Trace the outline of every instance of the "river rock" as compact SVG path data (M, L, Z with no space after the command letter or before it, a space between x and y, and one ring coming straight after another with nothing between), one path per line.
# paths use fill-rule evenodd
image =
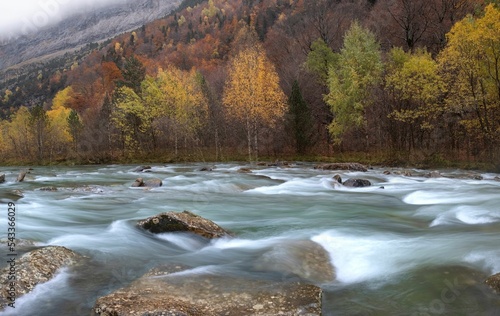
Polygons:
M351 178L353 179L349 179L342 184L347 187L366 187L371 186L371 182L369 180L363 179Z
M320 283L330 282L334 280L335 274L328 252L319 244L310 240L299 240L297 241L290 241L273 246L270 250L266 252L258 259L254 265L255 269L261 271L271 271L294 275L311 282Z
M498 294L500 294L500 273L498 273L489 277L485 280L485 283L491 288Z
M0 177L0 183L4 183L5 181L5 174L1 174Z
M317 165L313 168L315 169L328 170L341 170L358 171L365 172L367 171L367 167L359 163L329 163L327 164L323 164Z
M295 282L280 282L264 280L248 279L240 277L202 274L160 272L157 268L153 273L148 273L128 286L98 299L93 309L92 315L108 316L139 315L211 316L228 315L228 316L263 315L321 315L321 303L322 291L319 287Z
M159 214L138 222L137 226L152 233L181 232L190 232L209 239L232 236L233 235L213 222L209 220L188 211L181 212L167 212Z
M441 173L438 171L432 171L424 175L424 177L429 178L438 178L442 177Z
M338 174L337 174L333 176L333 179L337 182L341 184L342 184L342 179L340 175Z
M215 169L215 167L210 167L207 166L200 168L199 171L204 172L214 171L212 170Z
M236 171L239 173L252 173L251 169L247 168L241 168Z
M143 178L137 178L131 186L132 187L142 187L144 186L144 182Z
M28 173L28 170L25 170L21 171L16 180L16 182L23 182L27 173Z
M16 258L14 267L16 272L16 282L13 288L16 292L17 298L32 291L36 285L46 282L52 279L60 268L72 265L78 262L83 257L76 253L64 247L56 246L48 246L31 251L26 253L19 258ZM0 292L0 308L5 308L9 302L9 296L8 292L11 288L8 278L10 272L11 264L0 271L0 277L2 288ZM11 258L6 258L7 261Z
M146 170L150 170L152 167L148 165L144 165L146 166L139 166L134 169L133 172L142 172Z
M59 190L57 189L59 188L50 186L48 187L43 187L38 189L38 190L42 191L55 192Z
M147 187L161 187L162 185L163 184L161 179L154 178L152 179L148 179L144 181L144 186Z
M144 180L143 178L137 178L131 186L132 187L150 187L152 188L157 187L161 187L162 185L163 184L161 179L158 179L156 178Z

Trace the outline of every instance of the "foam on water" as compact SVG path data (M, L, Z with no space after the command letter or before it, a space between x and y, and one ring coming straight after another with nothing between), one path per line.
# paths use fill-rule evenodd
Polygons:
M453 192L441 190L423 191L425 190L418 190L407 195L403 199L403 201L408 204L417 205L445 204L470 203L483 200L488 197L484 195L472 194L467 194L467 192Z
M165 240L187 251L196 251L202 248L206 245L206 242L197 238L193 238L190 234L176 233L164 233L155 235L160 239Z
M492 250L494 251L488 250L490 251L484 250L486 251L474 251L464 257L464 261L471 264L478 265L484 270L489 271L489 274L495 274L500 272L500 250Z
M314 177L312 178L295 178L284 183L278 185L272 186L267 186L259 187L245 191L247 193L273 194L284 195L300 195L307 196L324 195L328 194L320 191L325 191L325 189L333 189L333 180L326 180L322 178Z
M472 225L476 225L492 223L500 221L500 210L494 209L486 209L479 206L462 205L453 208L449 210L442 213L437 214L435 218L430 225L431 227L435 226L444 225L450 225L459 223L463 224Z
M423 264L434 263L446 263L457 259L459 255L454 252L453 248L459 248L454 240L421 237L409 238L394 234L354 235L333 231L327 231L310 238L321 245L330 253L331 261L335 267L338 281L349 284L370 281L381 282L390 280L395 276Z

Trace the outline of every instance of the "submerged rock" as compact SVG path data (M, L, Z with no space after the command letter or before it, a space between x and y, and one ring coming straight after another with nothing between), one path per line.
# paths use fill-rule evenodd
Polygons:
M8 266L2 269L0 273L2 288L0 292L0 308L5 308L9 302L9 291L15 291L17 298L32 291L36 285L46 282L52 279L60 268L72 265L78 262L83 257L76 253L64 247L56 246L47 246L49 247L39 248L29 252L16 259L13 265L10 261ZM12 284L8 277L14 268L16 274L16 283Z
M432 171L424 175L424 177L429 178L438 178L442 177L441 173L438 171Z
M137 226L153 233L180 232L190 232L209 239L229 236L233 235L213 222L209 220L188 211L184 211L182 212L168 212L159 214L138 222Z
M5 174L1 174L0 177L0 183L4 183L5 181Z
M328 170L344 170L367 172L367 167L359 163L330 163L328 164L323 164L317 165L313 168L315 169Z
M206 166L201 168L200 167L199 171L206 172L213 171L214 168L215 170L215 167L212 167Z
M58 188L56 187L43 187L38 190L43 191L55 192L58 191Z
M485 283L491 288L498 294L500 294L500 273L498 273L489 277L485 280Z
M152 272L148 273L130 285L111 294L98 299L93 309L93 315L109 316L134 315L216 316L221 315L237 316L252 315L311 315L321 315L321 303L322 291L319 287L293 282L294 283L249 279L240 277L186 273L172 274L168 270L162 273L158 268Z
M369 180L363 179L359 179L353 178L355 179L349 179L342 184L347 187L366 187L371 186L371 182Z
M319 244L310 240L300 240L298 241L290 241L273 246L270 250L266 252L258 259L254 265L255 269L261 271L271 271L294 275L308 281L319 283L332 282L335 278L335 274L328 252Z

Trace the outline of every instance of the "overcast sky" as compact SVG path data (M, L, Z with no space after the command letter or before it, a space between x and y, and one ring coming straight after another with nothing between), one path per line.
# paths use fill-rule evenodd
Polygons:
M59 21L64 17L69 15L74 12L80 12L86 9L111 3L124 2L127 0L1 0L0 9L0 34L12 33L17 35L38 30L52 23Z

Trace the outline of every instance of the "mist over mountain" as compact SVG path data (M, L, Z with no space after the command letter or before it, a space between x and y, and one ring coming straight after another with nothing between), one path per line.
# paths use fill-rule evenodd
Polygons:
M4 34L0 44L0 70L5 69L29 61L34 61L76 49L81 46L93 42L98 42L115 36L126 31L137 28L147 23L164 16L177 7L181 1L177 0L127 0L123 3L111 2L105 6L97 6L77 12L57 22L58 16L52 16L56 20L56 24L47 23L45 27L36 30L34 25L26 24L24 28L31 28L30 32L25 32L21 35L13 33L8 36Z

